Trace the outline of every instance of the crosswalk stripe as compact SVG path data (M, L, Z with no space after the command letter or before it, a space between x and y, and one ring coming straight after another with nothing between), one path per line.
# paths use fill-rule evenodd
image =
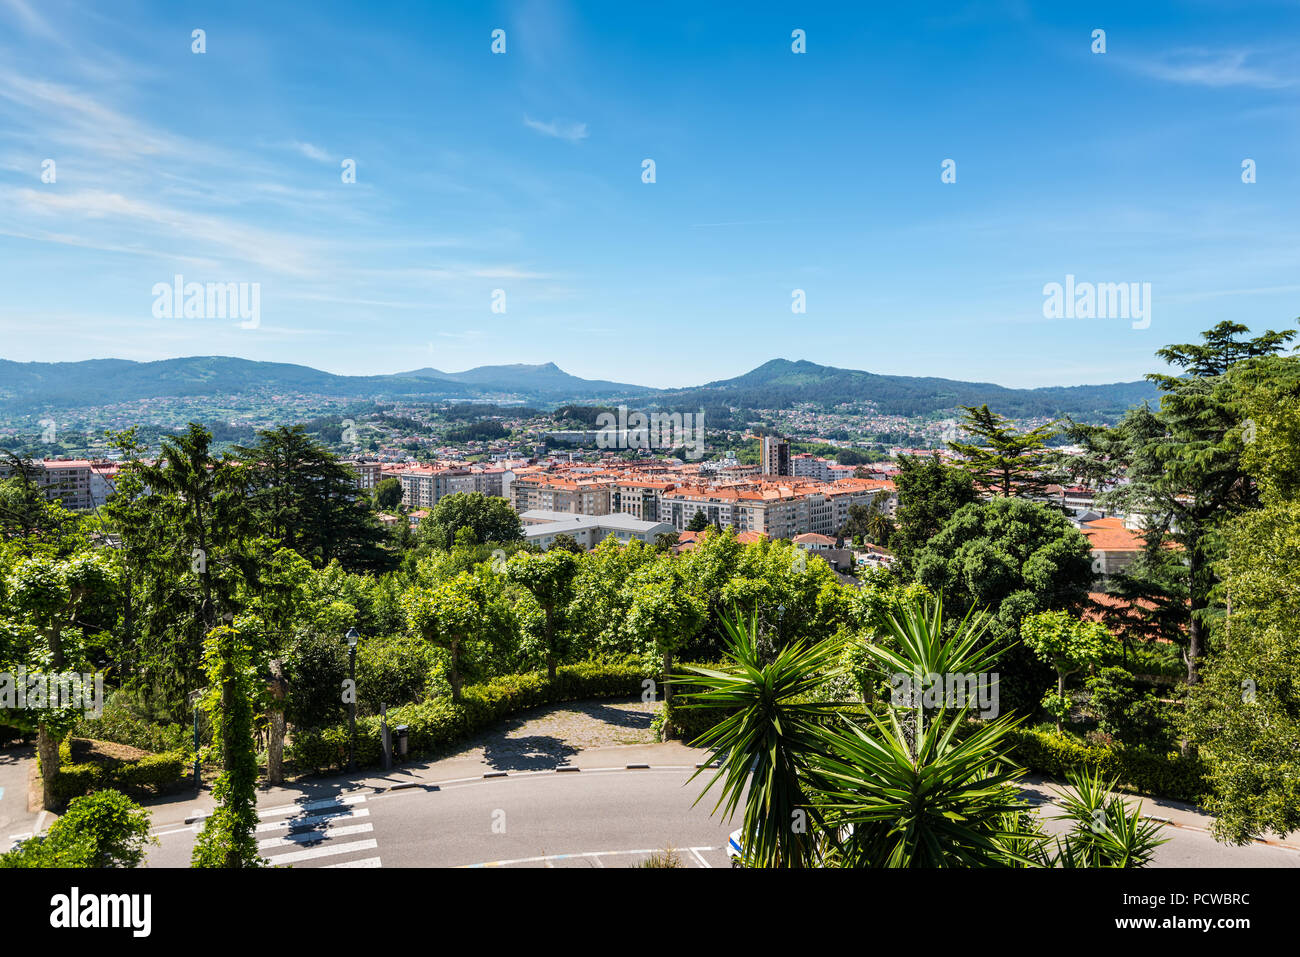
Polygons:
M362 824L308 831L289 835L285 837L280 837L264 839L258 842L259 849L271 849L281 847L299 847L313 842L331 840L348 835L373 832L373 823Z
M380 857L374 857L357 860L338 863L329 865L325 865L325 868L379 868L382 866Z
M362 803L367 799L365 794L356 794L298 804L294 804L265 809L258 809L259 817L264 819L268 816L315 811L331 808L342 805L350 805Z
M327 844L320 847L275 855L268 855L268 860L272 866L276 866L310 860L321 857L332 856L366 850L372 850L377 848L377 841L373 839L338 844Z
M264 822L257 825L256 829L258 833L283 829L313 829L322 824L338 821L368 817L370 813L369 809L363 808L352 809L348 808L299 819L289 818L277 821Z

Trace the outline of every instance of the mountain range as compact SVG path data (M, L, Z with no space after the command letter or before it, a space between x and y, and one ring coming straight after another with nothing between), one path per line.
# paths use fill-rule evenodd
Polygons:
M1109 419L1157 394L1147 381L1015 390L994 384L927 377L884 375L783 359L772 360L740 376L684 389L662 389L572 376L554 364L482 366L455 374L426 367L389 375L367 376L336 375L300 365L208 356L143 362L115 359L51 363L0 361L0 412L19 416L62 408L90 408L146 399L251 394L263 396L316 395L343 398L419 401L459 400L522 401L539 407L578 402L634 401L640 406L683 410L712 407L779 408L806 401L828 408L842 403L872 401L882 413L910 416L931 414L963 405L989 404L994 410L1013 417L1073 415Z

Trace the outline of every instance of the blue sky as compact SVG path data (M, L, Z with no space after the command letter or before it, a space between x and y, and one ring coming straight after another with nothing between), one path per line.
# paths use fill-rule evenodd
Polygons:
M430 365L452 371L489 363L553 361L574 374L669 387L734 376L776 356L894 374L933 375L1025 386L1131 380L1156 367L1153 352L1226 318L1280 329L1300 314L1300 3L961 3L920 5L709 3L176 2L0 0L0 358L42 361L225 354L369 375ZM250 330L224 319L154 319L152 287L180 273L188 281L261 283L261 327ZM1144 330L1123 319L1044 319L1042 286L1070 274L1082 281L1152 283L1152 324ZM506 30L506 54L491 53L491 31ZM1258 182L1241 183L1243 159L1256 160ZM791 313L792 289L805 290L807 313ZM793 29L806 30L807 53L791 52ZM956 161L957 183L941 183L943 160ZM191 30L206 31L206 53L192 53ZM55 159L56 182L41 182L42 160ZM356 160L357 182L342 183L343 160ZM643 159L655 160L657 182L642 183ZM1106 30L1106 53L1090 52L1096 28ZM505 314L491 311L494 289L505 290Z

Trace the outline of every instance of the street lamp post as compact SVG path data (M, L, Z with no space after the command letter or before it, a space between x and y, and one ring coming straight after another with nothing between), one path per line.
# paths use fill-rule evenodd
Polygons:
M355 770L356 710L356 693L355 670L357 642L360 636L355 628L350 628L345 636L348 643L350 690L351 688L349 721L350 729L349 758L349 770Z

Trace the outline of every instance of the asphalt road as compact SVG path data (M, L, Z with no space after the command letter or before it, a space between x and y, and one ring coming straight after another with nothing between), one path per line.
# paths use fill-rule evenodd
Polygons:
M515 772L503 777L461 779L378 793L360 790L262 809L258 837L264 854L274 865L300 867L628 867L642 861L648 853L672 847L685 867L727 867L726 835L737 826L712 815L712 799L692 807L704 780L686 783L694 769L656 768L652 769ZM1208 833L1188 827L1167 827L1164 834L1171 840L1157 851L1154 867L1300 867L1300 851L1255 844L1239 848L1217 844ZM149 856L148 867L187 867L196 826L159 827L160 844Z
M377 794L362 792L262 810L258 836L263 855L273 864L300 867L451 867L474 866L547 867L628 867L642 861L650 853L671 847L686 867L728 867L725 848L730 827L712 814L712 801L691 807L703 783L685 784L694 769L655 769L512 773L507 777L470 779ZM196 826L159 828L160 847L152 849L148 867L188 866Z

